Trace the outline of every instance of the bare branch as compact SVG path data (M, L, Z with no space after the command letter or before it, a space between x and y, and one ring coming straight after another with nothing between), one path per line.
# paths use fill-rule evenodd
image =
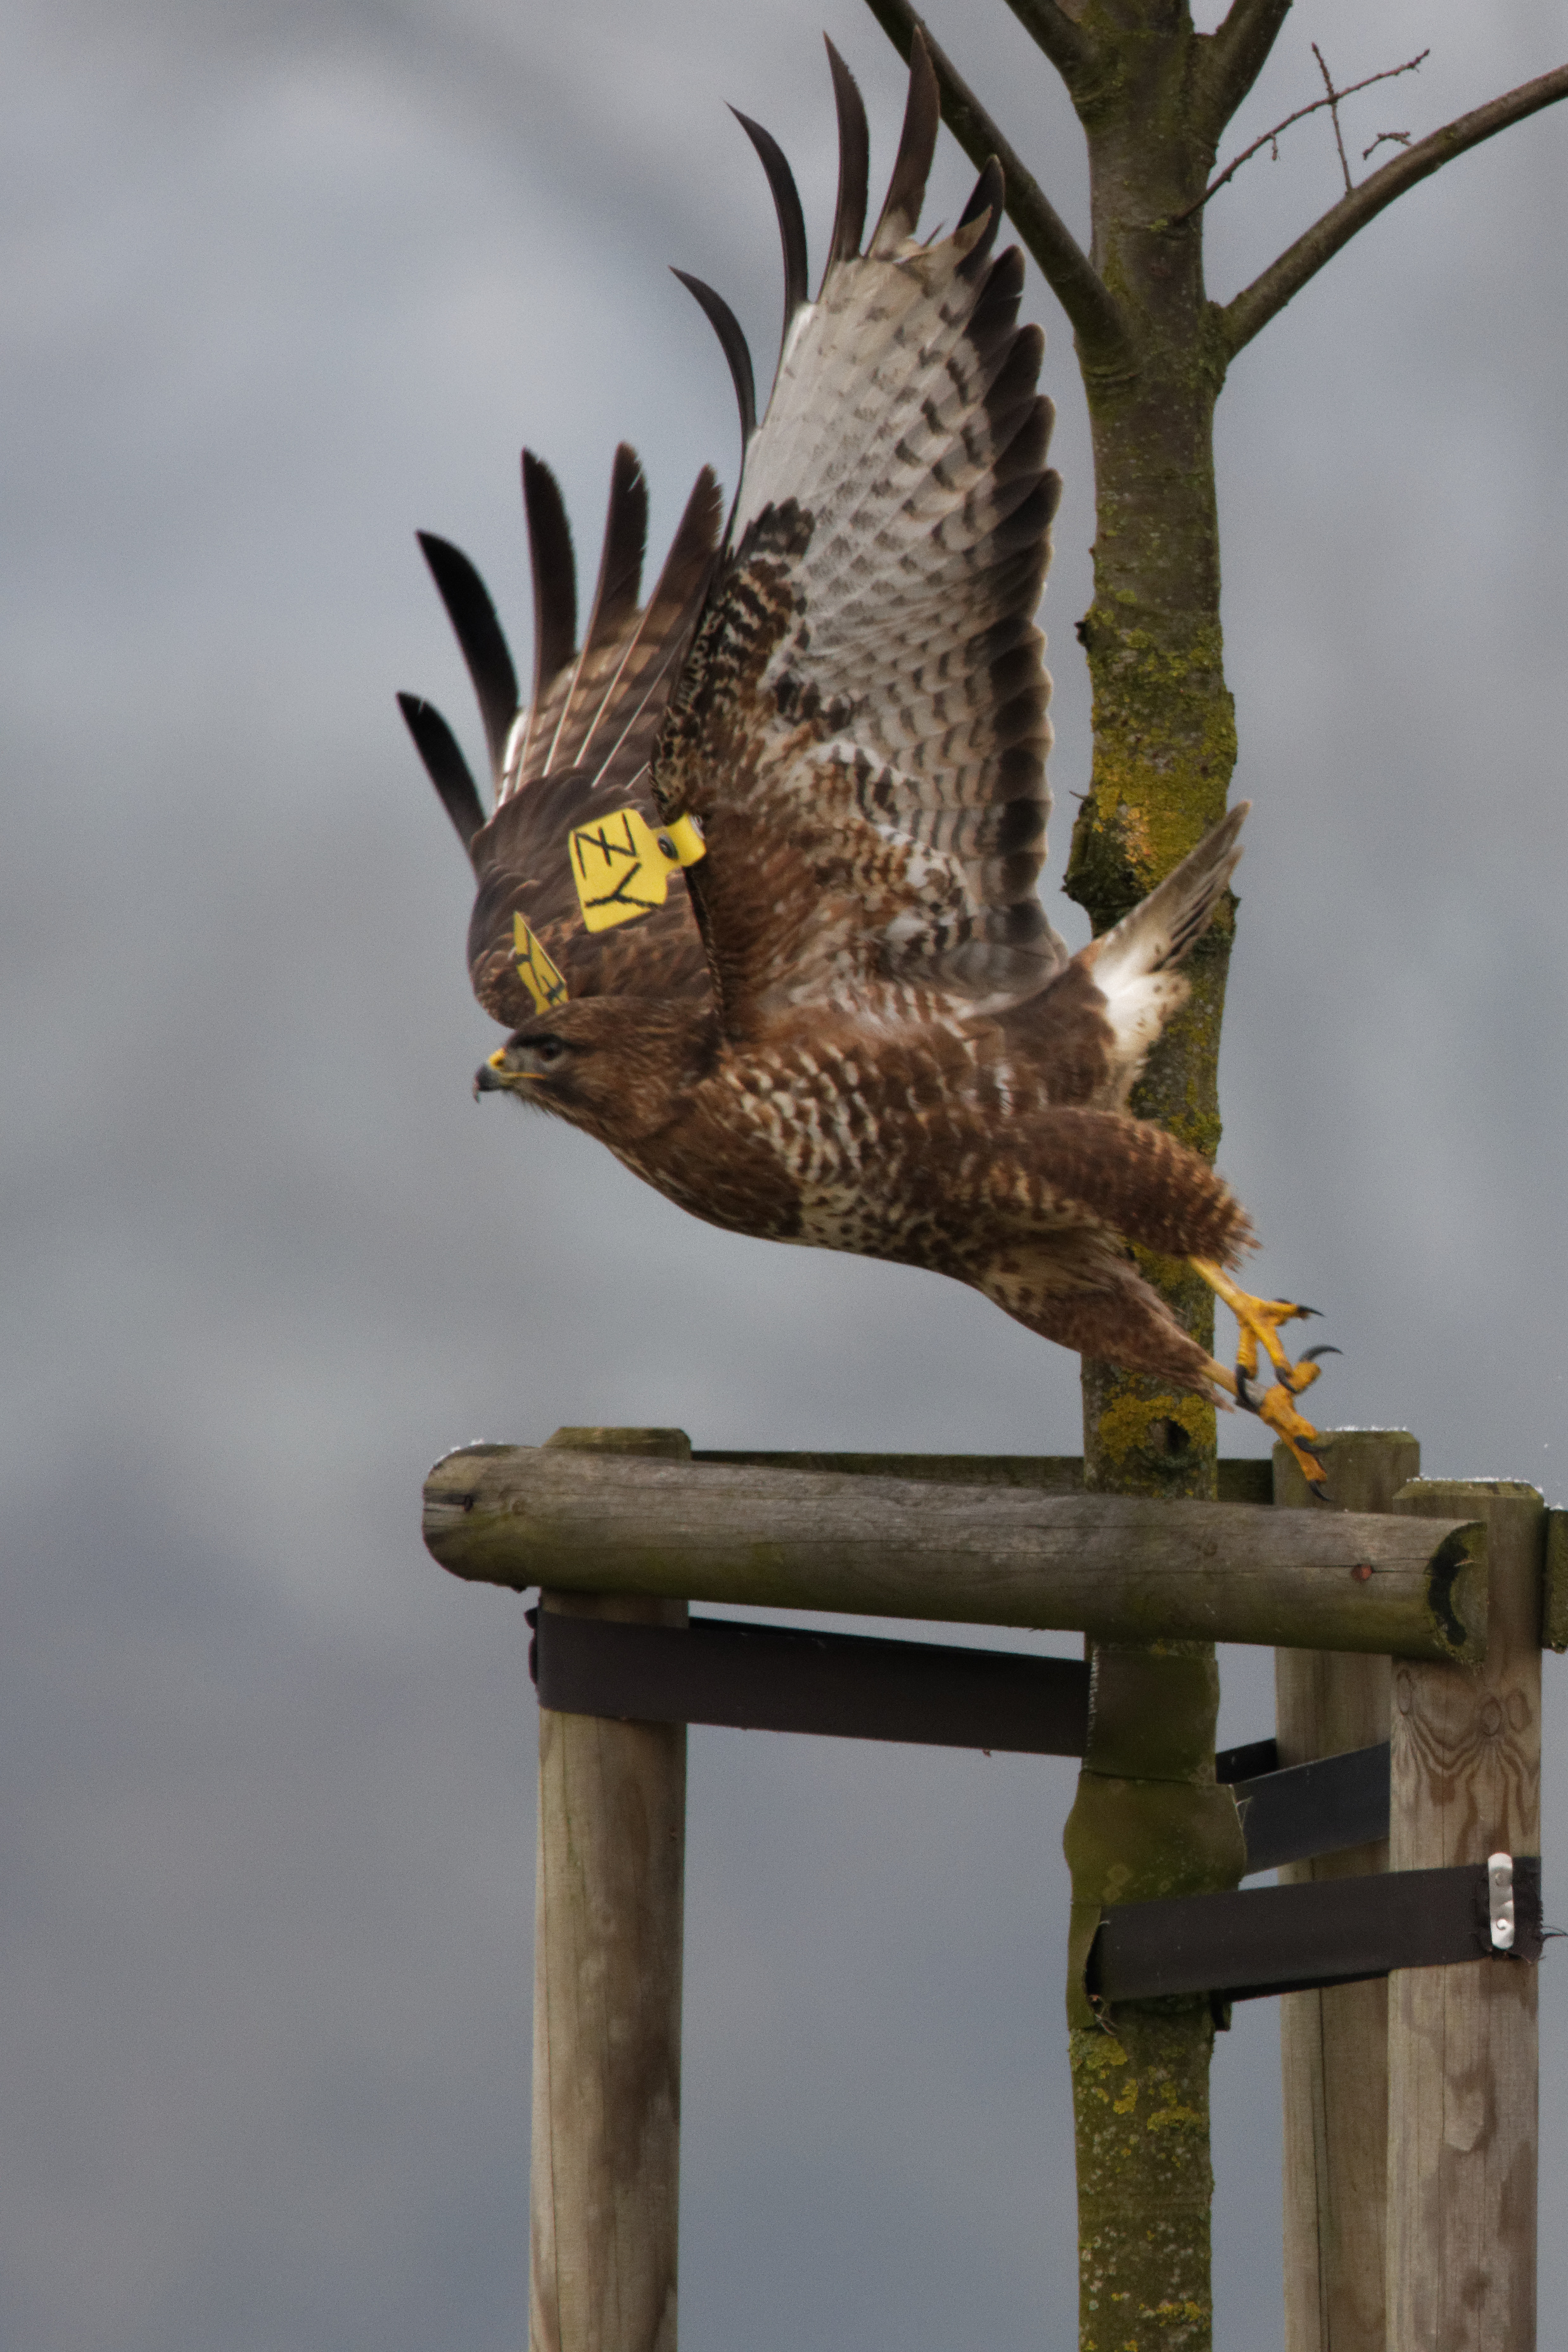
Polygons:
M943 119L978 170L994 156L1005 173L1007 211L1071 320L1083 362L1098 373L1133 368L1136 360L1123 313L1086 256L976 96L956 71L907 0L868 0L871 11L905 60L917 28L925 38L939 84Z
M1338 110L1341 98L1346 94L1335 90L1329 69L1317 42L1311 45L1322 76L1327 92L1325 102L1330 111L1347 194L1352 192L1354 184L1344 145Z
M1490 101L1438 130L1394 158L1344 196L1228 305L1216 310L1215 320L1225 357L1233 358L1359 230L1402 194L1458 155L1506 128L1568 95L1568 66L1563 66Z
M1057 0L1009 0L1009 5L1028 33L1068 84L1095 64L1095 52L1080 25L1068 16Z
M1294 110L1245 149L1209 184L1198 202L1173 218L1172 226L1186 219L1207 204L1247 162L1266 146L1272 146L1285 131L1308 116L1378 82L1417 69L1430 53L1429 48L1398 68L1385 69L1345 89ZM1368 159L1375 145L1390 140L1407 145L1410 133L1383 133L1363 155L1364 162Z
M1207 101L1208 122L1215 141L1248 95L1273 47L1292 0L1234 0L1224 20L1211 36L1199 37L1197 81Z

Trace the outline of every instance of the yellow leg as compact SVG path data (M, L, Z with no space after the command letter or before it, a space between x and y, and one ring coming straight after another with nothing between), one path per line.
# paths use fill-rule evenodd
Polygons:
M1279 1327L1291 1320L1312 1318L1317 1310L1290 1301L1260 1299L1242 1291L1216 1263L1195 1258L1189 1261L1205 1282L1230 1309L1239 1325L1238 1367L1249 1378L1257 1370L1260 1347L1268 1357L1281 1383L1291 1393L1299 1393L1319 1377L1321 1367L1315 1362L1293 1365L1278 1336Z
M1236 1402L1262 1418L1288 1447L1313 1492L1324 1492L1324 1473L1312 1448L1318 1433L1295 1408L1292 1400L1320 1377L1321 1366L1312 1360L1292 1364L1278 1335L1281 1324L1313 1315L1317 1311L1290 1301L1259 1299L1242 1291L1217 1264L1195 1258L1190 1261L1197 1272L1235 1316L1239 1329L1235 1375L1216 1364L1211 1376ZM1252 1384L1261 1349L1276 1373L1275 1382L1260 1396Z

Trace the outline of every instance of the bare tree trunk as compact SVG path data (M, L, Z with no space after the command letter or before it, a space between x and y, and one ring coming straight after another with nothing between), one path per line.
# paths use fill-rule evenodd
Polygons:
M1078 814L1065 887L1101 932L1118 921L1223 814L1237 748L1231 699L1224 679L1219 614L1219 547L1213 453L1213 411L1224 370L1209 357L1199 214L1173 227L1163 226L1202 195L1214 154L1186 122L1186 45L1168 34L1145 44L1143 72L1124 81L1117 106L1090 127L1094 266L1119 295L1138 345L1135 367L1084 365L1095 459L1094 604L1079 625L1093 683L1093 764L1090 792ZM1213 1496L1214 1412L1189 1393L1085 1365L1086 1483L1102 1490ZM1187 964L1193 997L1155 1053L1134 1105L1212 1160L1220 1139L1216 1070L1233 917L1228 905ZM1204 1342L1212 1336L1211 1294L1187 1269L1155 1260L1145 1265Z
M1185 45L1169 36L1150 41L1115 105L1089 128L1096 268L1134 320L1142 362L1134 374L1085 368L1095 456L1098 523L1093 606L1080 625L1094 687L1094 756L1091 792L1078 816L1066 886L1101 932L1115 923L1223 813L1236 751L1232 705L1223 677L1212 422L1218 374L1204 362L1206 301L1197 218L1176 230L1152 229L1201 195L1214 155L1185 123ZM1074 1968L1069 1996L1078 2166L1082 2347L1206 2347L1212 2340L1208 2073L1215 2021L1207 2000L1125 2005L1105 2021L1082 2021ZM1214 1784L1214 1732L1218 1687L1212 1650L1193 1643L1179 1655L1097 1651L1090 1745L1066 1836L1076 1909L1235 1885L1244 1866L1244 1844L1230 1792ZM1083 1367L1085 1485L1103 1492L1208 1497L1216 1492L1215 1412L1197 1396L1088 1360ZM1193 996L1153 1056L1134 1104L1212 1160L1218 1143L1218 1055L1232 921L1228 905L1189 963ZM1203 1345L1213 1345L1212 1297L1194 1274L1140 1252L1140 1264ZM1120 1694L1142 1696L1142 1735L1131 1757L1101 1731Z

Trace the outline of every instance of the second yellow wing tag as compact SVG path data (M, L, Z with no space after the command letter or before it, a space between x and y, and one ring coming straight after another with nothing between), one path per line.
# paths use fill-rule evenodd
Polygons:
M514 960L518 975L533 1002L536 1013L541 1014L568 1000L567 982L521 914L513 912Z
M586 928L594 933L632 920L665 904L669 874L696 863L706 852L696 821L689 815L655 830L635 808L628 808L570 832L570 864Z

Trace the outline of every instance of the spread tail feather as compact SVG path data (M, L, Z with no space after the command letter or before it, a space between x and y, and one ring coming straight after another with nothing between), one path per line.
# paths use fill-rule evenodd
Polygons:
M1100 992L1113 1037L1108 1082L1095 1099L1124 1107L1153 1044L1188 995L1188 982L1178 968L1209 925L1242 853L1239 836L1250 804L1243 801L1136 907L1109 932L1082 950L1079 961Z
M1108 999L1131 983L1179 966L1207 927L1243 852L1238 837L1251 803L1242 801L1230 812L1154 890L1096 944L1092 960L1095 982Z

